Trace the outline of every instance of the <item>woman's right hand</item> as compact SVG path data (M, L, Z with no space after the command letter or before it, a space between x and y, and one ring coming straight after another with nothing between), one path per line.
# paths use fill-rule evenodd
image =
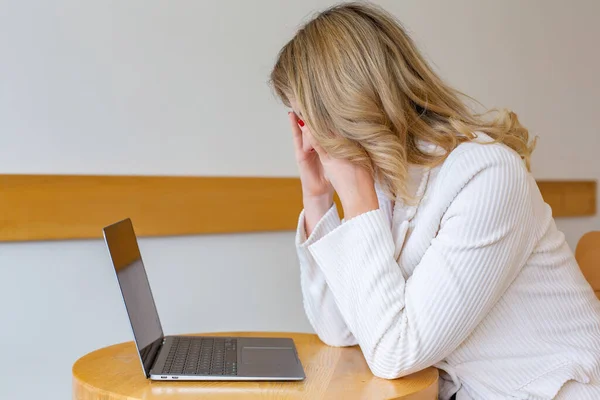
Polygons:
M310 234L316 225L326 212L331 208L333 202L334 188L324 174L324 169L318 154L314 149L312 141L314 140L308 128L304 123L294 112L288 113L290 124L292 129L296 160L299 168L303 194L303 198L305 213L305 225L307 237Z

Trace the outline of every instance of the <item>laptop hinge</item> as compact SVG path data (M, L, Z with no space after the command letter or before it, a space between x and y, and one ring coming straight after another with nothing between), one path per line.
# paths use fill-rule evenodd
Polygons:
M157 359L164 342L165 338L161 337L149 345L144 348L141 352L143 366L146 377L150 377L150 372L155 363Z

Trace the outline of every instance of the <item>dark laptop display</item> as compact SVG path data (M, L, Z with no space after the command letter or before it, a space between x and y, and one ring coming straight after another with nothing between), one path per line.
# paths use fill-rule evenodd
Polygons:
M133 227L130 220L125 220L124 223L114 224L104 229L105 237L117 276L134 335L136 345L138 349L146 376L149 376L151 367L164 336L159 317L152 294L139 249Z

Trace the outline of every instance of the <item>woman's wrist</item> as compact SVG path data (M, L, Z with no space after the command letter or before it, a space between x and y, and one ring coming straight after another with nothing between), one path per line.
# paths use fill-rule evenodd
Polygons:
M345 220L349 220L360 215L379 208L379 201L373 185L364 185L363 187L353 192L340 197L344 213Z
M373 176L371 172L365 169L355 167L351 176L343 181L345 184L339 188L338 193L343 208L345 221L365 213L378 209L379 205Z
M321 195L313 196L307 195L303 196L303 204L305 208L310 207L310 208L325 209L326 212L332 205L333 203L333 193L328 193Z
M318 223L333 205L333 193L319 196L303 196L305 230L308 238Z
M371 211L377 210L379 207L379 203L377 197L373 197L365 198L360 198L353 202L349 203L342 203L344 214L345 219L348 220Z

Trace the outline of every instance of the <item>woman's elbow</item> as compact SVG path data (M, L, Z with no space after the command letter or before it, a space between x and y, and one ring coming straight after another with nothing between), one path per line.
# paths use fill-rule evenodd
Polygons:
M389 351L383 356L377 355L373 355L370 357L366 357L369 368L374 375L379 378L391 380L397 379L419 371L433 364L423 360L419 361L407 362L408 360L404 358L404 362L399 362L402 356L399 355L395 352Z
M356 345L356 341L352 335L350 334L326 335L327 334L318 333L317 335L322 342L327 345L333 347L348 347Z
M405 363L400 361L403 357L396 349L389 347L381 347L374 351L370 352L368 351L364 353L369 368L374 375L379 378L391 380L397 379L410 374L416 365L412 363L406 363L407 359L404 359Z
M405 375L402 371L398 369L381 366L372 363L368 363L370 369L374 376L384 379L391 380L397 379Z

